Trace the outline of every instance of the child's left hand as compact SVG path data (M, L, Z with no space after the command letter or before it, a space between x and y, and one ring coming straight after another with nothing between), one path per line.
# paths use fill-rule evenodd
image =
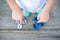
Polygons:
M40 14L39 13L37 17L38 21L39 22L48 22L49 18L49 13L48 13L44 11L43 10Z

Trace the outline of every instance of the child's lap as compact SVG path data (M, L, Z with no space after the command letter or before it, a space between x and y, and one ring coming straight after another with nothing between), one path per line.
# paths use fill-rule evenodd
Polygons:
M24 16L25 17L29 17L31 12L30 12L27 10L21 9L23 10L21 10ZM41 9L34 13L35 14L36 12L37 15L41 12L43 8L41 8Z
M29 10L21 9L22 13L23 13L24 17L29 17L31 12L27 11ZM37 15L40 14L40 13L44 7L46 5L44 4L45 5L41 8L40 8L35 12Z

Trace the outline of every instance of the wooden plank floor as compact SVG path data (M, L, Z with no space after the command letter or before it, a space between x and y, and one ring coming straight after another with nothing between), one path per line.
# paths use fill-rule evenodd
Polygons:
M31 28L32 23L33 23L31 19L35 14L31 14L31 17L27 18L28 22L28 24L24 25L22 30L18 30L16 26L16 23L13 19L12 21L11 14L12 13L8 5L5 0L0 0L0 40L60 40L60 0L57 0L54 6L51 10L50 15L50 19L48 23L46 23L46 25L38 30L38 31L33 30L32 26Z

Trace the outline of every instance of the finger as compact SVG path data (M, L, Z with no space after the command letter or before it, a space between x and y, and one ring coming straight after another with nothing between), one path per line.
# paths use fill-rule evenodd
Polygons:
M40 17L37 17L38 22L40 19Z
M41 20L37 21L40 22L44 22Z
M45 20L42 19L38 20L38 22L45 22L43 21Z
M22 24L24 22L17 20L15 21L19 24Z
M20 20L19 23L22 24L23 24L23 20Z

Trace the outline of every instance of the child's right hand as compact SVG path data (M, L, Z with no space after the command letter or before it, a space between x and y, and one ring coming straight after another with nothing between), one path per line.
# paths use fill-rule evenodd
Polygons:
M20 12L14 11L16 12L12 12L12 19L16 20L21 24L23 24L23 21L24 17L22 13Z

